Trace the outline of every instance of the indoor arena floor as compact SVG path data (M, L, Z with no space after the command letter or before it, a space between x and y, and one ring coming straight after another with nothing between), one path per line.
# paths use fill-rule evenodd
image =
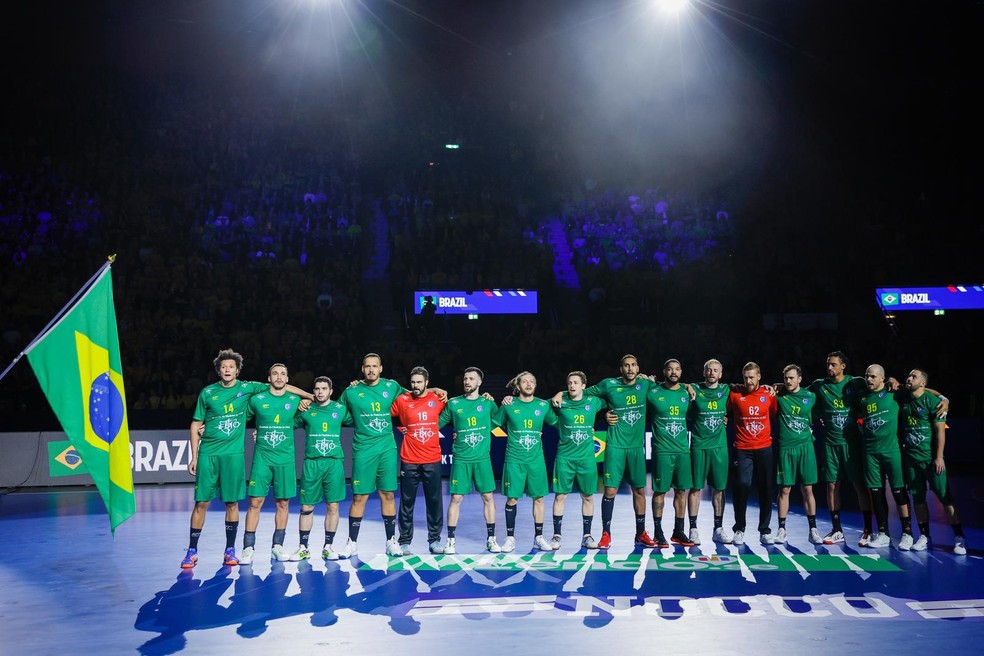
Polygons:
M971 653L984 637L984 540L981 480L958 479L956 486L969 543L968 556L954 556L952 531L940 522L942 508L932 503L934 547L925 552L857 548L860 515L845 514L846 544L828 547L809 545L803 508L794 507L787 522L791 544L767 547L752 542L742 547L713 544L710 499L703 500L699 525L704 542L699 548L633 549L631 497L624 492L616 499L612 548L606 552L579 550L580 504L571 498L566 506L566 545L556 552L533 552L529 499L520 501L516 553L495 555L483 553L485 529L478 496L465 497L458 529L458 555L386 558L378 498L369 501L356 560L321 561L323 505L316 511L309 563L271 563L265 557L272 533L273 502L267 501L256 538L261 556L252 566L224 567L221 563L224 541L222 504L212 504L201 540L197 568L181 571L193 494L191 486L150 486L137 489L137 514L119 528L114 541L99 496L93 491L23 491L0 496L0 536L8 554L0 563L0 654L301 654L336 653L347 654L536 653L639 652L700 654L857 652L874 648L885 653ZM415 550L426 552L422 497L418 501ZM293 504L286 547L297 547L297 507ZM497 498L499 543L505 538L502 498ZM829 530L827 512L819 512L821 535ZM672 529L672 508L668 498L664 529ZM337 542L344 545L346 501ZM749 508L749 521L754 526L758 508ZM549 501L545 533L552 533ZM899 523L893 515L892 532L897 538ZM729 499L725 524L733 518ZM596 510L595 535L601 534Z

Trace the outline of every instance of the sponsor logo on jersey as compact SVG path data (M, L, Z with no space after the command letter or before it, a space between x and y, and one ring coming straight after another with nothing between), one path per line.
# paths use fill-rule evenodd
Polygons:
M434 401L428 401L428 407L434 407L435 405Z
M541 416L541 410L537 409L534 413L537 417Z
M766 397L765 396L762 396L758 398L761 403L766 403L767 401Z
M483 407L482 405L479 405L475 407L477 412L482 412L484 408Z

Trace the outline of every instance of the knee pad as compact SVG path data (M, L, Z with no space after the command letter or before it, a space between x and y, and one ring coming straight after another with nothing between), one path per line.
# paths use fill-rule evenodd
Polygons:
M907 492L905 488L899 489L893 489L892 494L895 501L898 506L902 506L907 505L909 501L909 497Z
M314 511L313 509L309 510L302 510L300 511L300 515L312 515Z

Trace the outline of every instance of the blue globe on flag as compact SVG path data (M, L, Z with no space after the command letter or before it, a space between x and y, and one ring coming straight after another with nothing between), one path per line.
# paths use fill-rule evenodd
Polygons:
M89 416L93 432L108 444L112 443L121 429L124 417L124 407L122 395L111 377L109 372L105 372L94 380L91 387L89 397Z

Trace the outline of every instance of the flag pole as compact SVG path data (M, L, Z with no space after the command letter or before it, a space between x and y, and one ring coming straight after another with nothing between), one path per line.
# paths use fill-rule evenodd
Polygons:
M74 305L79 298L84 294L106 269L110 267L115 262L116 254L113 254L107 257L107 262L102 265L97 271L68 302L28 344L0 374L1 381L10 371L48 332Z

